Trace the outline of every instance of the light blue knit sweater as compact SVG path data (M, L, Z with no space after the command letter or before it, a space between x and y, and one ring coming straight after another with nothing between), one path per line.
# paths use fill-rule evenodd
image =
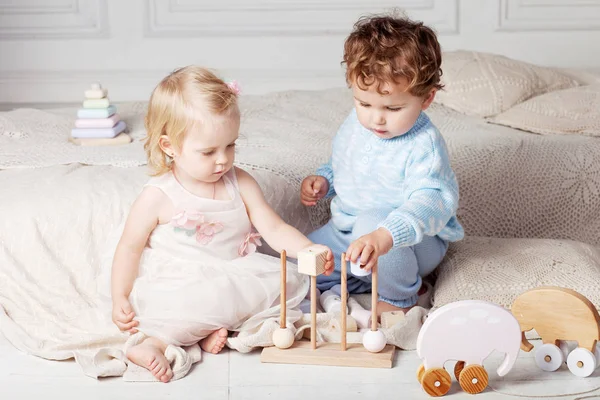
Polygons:
M388 209L393 210L379 226L385 228L392 234L394 246L412 246L422 241L424 235L436 236L452 242L463 238L465 232L456 217L459 198L459 191L455 175L450 165L446 144L440 133L425 114L421 113L412 129L405 134L391 139L381 139L361 125L354 109L341 126L333 141L331 158L327 163L318 168L316 174L325 177L329 183L328 197L335 196L331 203L332 221L335 227L342 231L351 231L358 214L371 209Z

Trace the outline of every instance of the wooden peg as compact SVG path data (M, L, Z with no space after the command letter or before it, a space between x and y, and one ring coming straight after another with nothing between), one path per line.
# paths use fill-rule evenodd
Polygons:
M341 338L340 342L342 351L346 351L347 347L347 262L345 258L345 253L342 253L341 258Z
M378 266L377 261L372 268L372 286L371 309L371 331L377 331L378 329L377 307L378 299Z
M281 309L280 314L280 328L285 329L286 325L287 297L286 289L287 263L287 258L286 251L282 249L281 256L281 269L280 306Z
M317 346L316 345L316 337L317 325L316 321L317 313L317 297L316 276L311 276L311 289L310 287L311 293L311 349L316 350Z

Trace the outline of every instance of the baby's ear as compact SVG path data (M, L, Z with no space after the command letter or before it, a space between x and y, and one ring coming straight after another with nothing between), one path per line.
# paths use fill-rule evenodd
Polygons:
M423 111L427 109L430 106L434 99L437 91L436 89L432 89L432 90L424 99L422 105L422 109Z
M173 157L175 153L175 149L167 135L162 135L159 139L159 145L163 152L167 155L171 157Z

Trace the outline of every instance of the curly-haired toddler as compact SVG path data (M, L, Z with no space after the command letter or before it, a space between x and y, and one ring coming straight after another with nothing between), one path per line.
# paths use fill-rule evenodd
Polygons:
M347 67L346 80L353 92L355 107L340 127L333 141L331 158L312 175L304 179L301 189L302 204L313 207L320 198L332 197L331 209L332 217L328 223L308 236L314 242L329 246L335 254L335 273L318 278L319 289L324 292L340 282L340 254L345 252L348 260L359 263L368 271L378 261L379 281L379 295L378 314L399 309L406 311L416 304L423 277L432 272L445 256L449 242L463 239L463 229L456 216L459 199L458 184L450 164L446 144L441 134L424 112L431 104L441 87L441 50L434 31L420 22L385 15L359 19L345 43L343 60ZM352 293L370 292L371 276L348 276L348 290Z

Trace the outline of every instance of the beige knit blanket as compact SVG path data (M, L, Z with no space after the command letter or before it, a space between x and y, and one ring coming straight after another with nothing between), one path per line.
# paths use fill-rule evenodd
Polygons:
M484 119L466 116L435 103L427 112L448 142L452 164L459 181L461 195L459 216L468 236L550 238L569 239L600 245L600 139L581 136L548 135L542 136L488 123ZM333 89L316 92L293 91L241 98L241 107L243 115L242 136L236 159L239 166L269 173L287 183L287 201L297 203L295 194L302 179L329 157L331 139L352 106L346 89ZM136 142L120 147L77 147L67 141L76 113L76 108L51 111L19 110L0 114L0 168L42 167L73 163L127 167L144 165L145 159L140 140L144 137L143 122L145 103L129 103L118 108ZM323 202L316 207L308 210L312 229L322 224L329 218L327 204ZM268 181L262 188L269 188Z

